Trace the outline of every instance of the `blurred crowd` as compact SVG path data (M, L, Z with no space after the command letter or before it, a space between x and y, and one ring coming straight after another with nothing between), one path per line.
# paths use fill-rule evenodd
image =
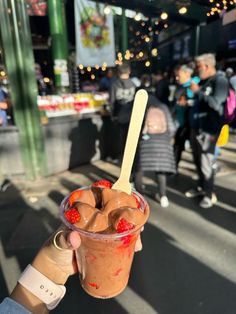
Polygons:
M230 90L236 91L236 76L232 68L228 68L224 71L218 71L214 54L204 54L199 56L192 62L180 65L173 69L173 75L169 76L165 73L161 72L153 74L143 74L140 79L133 77L129 64L124 63L118 67L116 79L111 70L107 72L107 76L101 81L100 89L109 91L110 97L110 110L114 128L118 130L119 138L116 160L121 160L123 154L135 92L141 88L145 89L149 95L148 104L137 151L132 175L135 188L142 193L143 189L142 178L144 172L151 172L155 174L158 189L155 198L162 207L167 207L169 203L166 186L168 175L178 175L178 168L182 153L186 149L191 149L198 177L197 185L185 193L186 197L192 198L201 195L202 197L199 205L204 208L211 208L217 201L217 197L214 191L214 178L217 171L217 156L220 152L219 138L226 129L222 127L230 122L232 128L236 120L227 121L225 114ZM222 135L227 139L227 133Z

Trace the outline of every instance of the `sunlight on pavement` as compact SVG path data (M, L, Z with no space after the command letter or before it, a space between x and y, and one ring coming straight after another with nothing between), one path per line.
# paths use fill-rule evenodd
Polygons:
M125 291L125 293L123 293L115 298L116 300L123 309L127 311L127 313L134 314L158 314L158 312L148 303L139 295L134 292L131 288L127 287Z
M6 285L9 293L12 291L16 284L17 280L20 276L21 272L19 265L15 256L13 257L6 257L2 243L1 239L0 242L0 264Z

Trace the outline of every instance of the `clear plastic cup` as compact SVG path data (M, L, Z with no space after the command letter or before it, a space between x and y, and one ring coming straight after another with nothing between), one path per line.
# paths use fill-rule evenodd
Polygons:
M68 208L68 195L62 202L60 208L60 215L64 224L72 230L76 230L80 234L81 240L81 245L76 252L76 256L78 267L80 274L80 281L84 290L93 297L105 299L114 297L122 292L126 288L134 255L136 241L140 233L141 229L148 219L149 213L149 207L145 199L136 190L131 192L140 198L140 209L144 214L144 220L143 225L128 231L121 233L106 234L89 232L76 227L76 226L69 223L64 217L64 213ZM80 189L88 189L88 187L84 187Z

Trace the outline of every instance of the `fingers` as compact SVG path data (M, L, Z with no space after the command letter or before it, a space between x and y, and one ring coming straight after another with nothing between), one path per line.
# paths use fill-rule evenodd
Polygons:
M67 237L67 243L69 243L70 247L70 249L74 250L79 248L80 244L81 244L81 240L79 235L78 232L74 231L73 231L69 233Z
M140 235L139 235L135 245L135 252L137 252L142 250L142 243Z
M137 252L142 250L142 245L141 236L139 235L135 245L135 252ZM144 226L142 227L140 232L143 232L144 228Z
M73 250L78 249L81 243L81 240L79 235L78 232L74 231L70 231L69 229L64 229L66 230L59 230L54 236L54 247L55 245L57 249L68 250Z

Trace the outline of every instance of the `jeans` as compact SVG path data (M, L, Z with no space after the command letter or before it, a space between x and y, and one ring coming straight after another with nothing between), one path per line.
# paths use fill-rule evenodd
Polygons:
M191 130L190 139L193 155L194 161L196 166L197 172L199 179L199 185L203 190L206 196L210 198L212 197L214 182L214 172L212 167L214 160L214 155L216 143L218 138L218 134L216 135L212 135L204 132L200 133L195 130Z

